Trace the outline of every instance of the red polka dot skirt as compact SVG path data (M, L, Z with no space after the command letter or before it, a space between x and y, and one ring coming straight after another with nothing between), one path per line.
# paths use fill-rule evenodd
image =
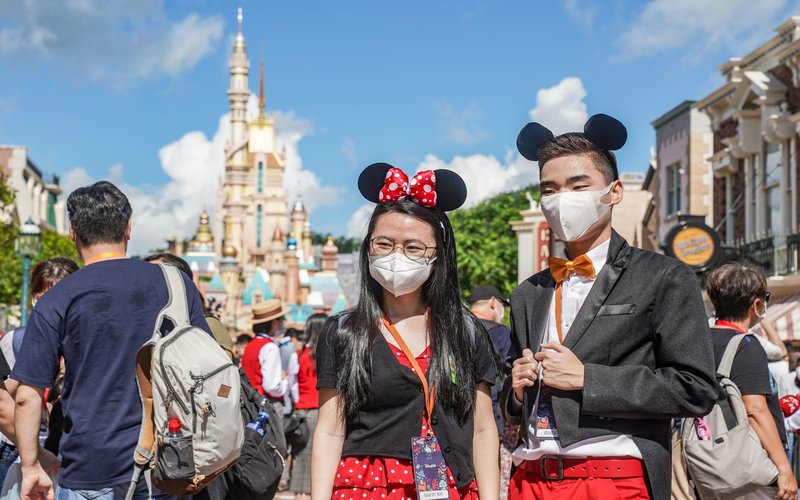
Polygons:
M365 499L416 500L417 496L413 477L413 466L411 460L377 457L346 457L341 460L337 469L334 483L332 500L361 500ZM461 499L470 500L479 498L476 480L464 488L458 489L449 466L447 471L450 499L455 500ZM421 369L427 370L429 355L429 348L416 357ZM399 349L390 345L399 362L408 368L413 370L410 363ZM422 435L427 432L427 418L423 414Z

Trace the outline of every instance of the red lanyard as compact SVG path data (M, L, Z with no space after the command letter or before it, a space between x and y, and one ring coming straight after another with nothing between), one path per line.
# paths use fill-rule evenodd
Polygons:
M743 334L747 334L742 328L735 324L731 322L725 320L721 320L717 319L715 325L717 327L721 327L733 329Z
M87 266L100 261L115 259L126 258L126 254L122 252L104 252L94 257L94 258L84 262L84 265Z
M421 382L422 382L425 399L426 410L429 418L431 418L434 405L434 396L433 391L429 389L428 381L427 381L425 373L421 368L405 342L402 338L394 325L385 317L383 319L384 324L413 367Z

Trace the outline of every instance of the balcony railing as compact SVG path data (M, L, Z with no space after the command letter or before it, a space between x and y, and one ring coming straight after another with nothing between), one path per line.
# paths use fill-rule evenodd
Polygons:
M796 274L800 273L800 231L786 236L771 236L754 241L739 244L735 251L740 259L749 261L759 266L767 276L778 275Z
M800 273L800 231L794 234L788 235L786 239L786 266L787 274L795 274Z
M766 275L773 275L775 271L775 237L769 237L742 244L739 249L741 258L752 262L760 267Z

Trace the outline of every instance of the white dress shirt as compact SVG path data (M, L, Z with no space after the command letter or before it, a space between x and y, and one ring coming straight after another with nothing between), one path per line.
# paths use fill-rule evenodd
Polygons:
M273 342L266 343L260 350L258 356L262 378L262 387L266 394L274 398L283 398L287 393L289 385L289 381L282 376L282 366L280 353L277 341L272 338Z
M536 460L545 455L557 455L574 458L599 457L627 457L642 458L641 453L629 435L613 435L596 437L581 441L567 447L562 447L558 439L547 438L537 439L536 434L536 407L531 412L528 424L529 443L521 443L512 455L513 461L517 465L526 460ZM566 339L569 330L593 285L595 280L572 273L561 285L562 303L562 333ZM586 253L592 262L597 276L606 263L609 248L610 239ZM555 299L550 305L545 337L542 343L551 342L560 344L556 326ZM558 423L556 418L556 429Z

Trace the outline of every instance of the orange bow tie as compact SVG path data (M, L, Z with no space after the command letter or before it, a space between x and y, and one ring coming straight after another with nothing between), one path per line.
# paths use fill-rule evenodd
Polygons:
M572 261L551 257L548 260L551 273L555 281L558 283L562 282L569 278L570 274L573 272L579 275L592 279L594 279L596 275L594 267L590 258L584 254L579 256Z

